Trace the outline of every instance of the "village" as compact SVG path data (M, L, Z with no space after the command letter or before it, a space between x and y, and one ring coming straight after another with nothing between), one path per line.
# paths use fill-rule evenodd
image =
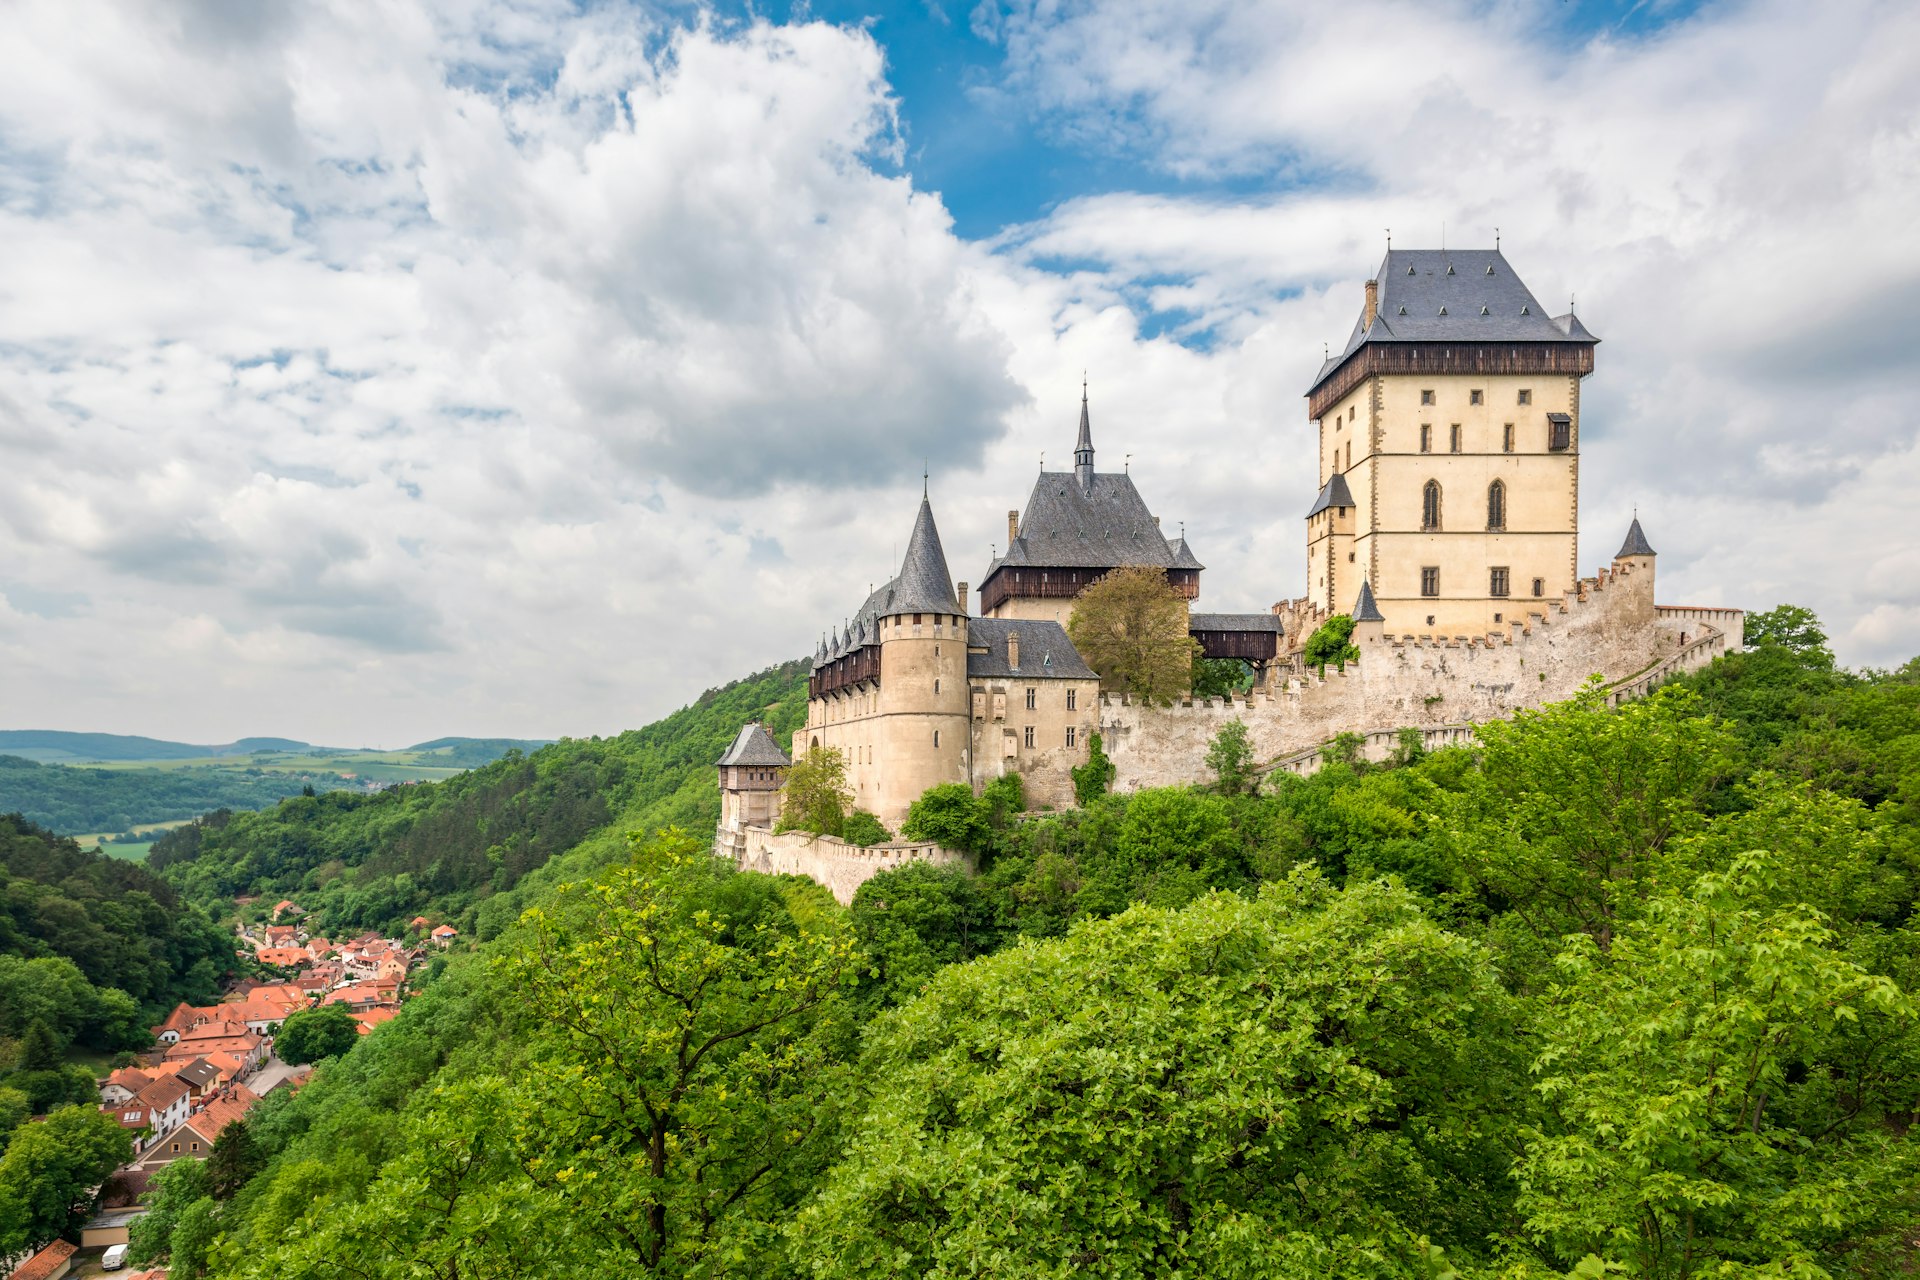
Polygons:
M220 1002L202 1007L179 1003L152 1031L155 1045L132 1064L118 1067L98 1083L101 1107L132 1139L134 1157L111 1176L100 1191L98 1212L83 1226L80 1245L58 1240L22 1262L8 1280L57 1280L123 1268L135 1223L150 1210L142 1204L154 1174L177 1159L206 1160L223 1133L276 1089L297 1090L312 1076L313 1065L287 1063L275 1054L275 1037L291 1014L328 1005L345 1006L362 1037L396 1017L409 992L408 980L434 951L447 949L459 934L453 928L416 916L403 939L365 933L348 940L333 940L309 931L298 903L282 899L256 924L241 920L234 928L238 967L260 974L232 981ZM169 1273L161 1270L122 1272L130 1280L160 1280ZM255 902L242 898L235 904L244 911Z

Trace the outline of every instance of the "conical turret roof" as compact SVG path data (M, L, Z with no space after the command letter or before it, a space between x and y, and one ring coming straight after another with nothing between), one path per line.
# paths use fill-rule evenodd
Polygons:
M1355 623L1368 622L1385 622L1384 617L1379 610L1369 582L1363 579L1359 594L1351 616Z
M1657 554L1649 543L1636 516L1632 521L1624 542L1614 559L1621 559L1644 556L1651 557Z
M905 612L960 613L929 499L923 496L899 574L884 605L878 612L879 616L896 615Z

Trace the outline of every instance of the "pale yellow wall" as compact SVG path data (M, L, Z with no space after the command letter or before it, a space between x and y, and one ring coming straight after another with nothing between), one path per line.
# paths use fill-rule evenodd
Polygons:
M934 784L970 781L970 736L967 724L966 619L953 615L923 614L917 626L911 614L881 619L881 679L877 690L869 684L810 701L808 726L795 748L796 754L814 742L846 752L855 806L872 812L886 825L896 830L912 802Z
M1010 771L1022 775L1028 806L1068 807L1074 800L1069 770L1088 759L1088 738L1097 725L1099 710L1098 680L1027 679L1012 675L974 681L972 732L975 790ZM1026 747L1026 729L1034 730L1034 747ZM1033 690L1035 706L1030 710L1026 704L1028 691ZM1074 745L1066 745L1067 728L1074 729Z
M985 616L998 619L1030 620L1056 622L1064 628L1071 617L1075 600L1070 598L1044 599L1010 597L1003 600Z
M1319 480L1323 485L1338 466L1357 501L1351 544L1324 513L1309 524L1309 600L1335 613L1351 609L1362 571L1372 581L1388 634L1479 634L1526 616L1568 589L1577 578L1579 379L1572 375L1375 376L1362 383L1328 411L1319 424ZM1438 533L1422 531L1423 488L1430 478L1442 486L1442 522ZM1505 531L1487 530L1487 489L1496 478L1506 484ZM1548 450L1548 414L1558 412L1573 417L1571 446L1565 451ZM1439 597L1421 596L1423 567L1440 569ZM1491 595L1491 570L1497 565L1508 569L1509 596ZM1513 451L1505 450L1505 425L1514 427ZM1421 452L1421 426L1428 426L1429 451ZM1460 427L1460 450L1453 452L1452 427ZM1422 404L1422 391L1433 391L1434 404ZM1521 390L1531 391L1530 404L1519 404ZM1330 586L1327 552L1334 553Z

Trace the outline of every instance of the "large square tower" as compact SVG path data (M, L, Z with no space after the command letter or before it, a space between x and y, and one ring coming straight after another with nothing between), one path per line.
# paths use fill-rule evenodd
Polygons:
M1366 282L1362 312L1343 351L1326 362L1308 393L1310 416L1318 423L1318 496L1308 516L1308 600L1327 613L1344 612L1367 581L1391 634L1484 634L1557 597L1576 583L1581 380L1593 370L1596 339L1572 313L1550 318L1497 249L1489 250L1389 250L1375 278Z

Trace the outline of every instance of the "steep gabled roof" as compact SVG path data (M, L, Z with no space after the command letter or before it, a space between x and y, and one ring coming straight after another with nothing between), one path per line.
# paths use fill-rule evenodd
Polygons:
M1059 623L1039 620L979 618L969 622L967 669L969 678L1017 676L1024 679L1097 679L1096 674L1088 667ZM1020 665L1017 671L1009 662L1008 636L1018 634Z
M1201 570L1205 568L1190 549L1183 534L1167 540L1169 549L1173 556L1173 560L1169 568Z
M1163 535L1128 474L1097 474L1085 488L1071 472L1042 472L1035 483L1016 536L1004 555L990 566L987 577L1002 568L1112 568L1125 566L1174 568L1177 552Z
M728 751L717 763L718 767L744 766L749 767L788 767L792 762L761 723L753 722L742 727Z

